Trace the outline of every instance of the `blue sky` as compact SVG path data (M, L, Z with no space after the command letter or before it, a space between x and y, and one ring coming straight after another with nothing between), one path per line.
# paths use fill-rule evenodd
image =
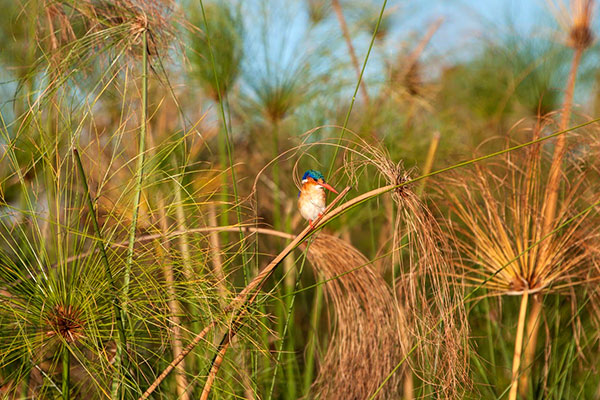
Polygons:
M467 50L474 41L491 35L505 33L514 28L524 35L536 34L535 30L544 26L549 32L556 23L548 10L546 0L427 0L418 2L397 1L393 2L392 7L398 7L396 24L400 30L414 31L422 29L439 17L444 17L444 22L440 29L431 41L430 48L438 52L454 51L462 49Z

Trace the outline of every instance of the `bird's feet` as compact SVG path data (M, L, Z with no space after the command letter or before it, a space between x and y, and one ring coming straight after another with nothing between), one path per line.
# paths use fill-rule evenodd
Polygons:
M323 215L323 213L319 213L316 219L314 220L307 220L309 221L309 225L311 229L314 229L315 228L315 224L314 221L320 219Z

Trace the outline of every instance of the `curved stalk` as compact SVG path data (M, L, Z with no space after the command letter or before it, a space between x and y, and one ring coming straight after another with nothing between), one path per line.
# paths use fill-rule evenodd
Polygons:
M231 302L223 311L223 314L227 314L233 311L241 310L236 317L231 329L221 344L219 352L213 363L213 367L216 362L220 362L218 358L220 353L224 353L229 345L229 341L235 334L235 332L239 327L238 323L245 312L245 307L254 302L260 290L277 267L289 253L299 246L302 242L319 229L324 224L327 219L327 213L331 211L336 204L349 192L350 187L346 187L331 203L324 212L325 215L313 221L314 228L308 226L290 242L286 248L275 257ZM147 399L151 394L166 377L195 347L218 322L214 318L192 341L165 369L140 398L140 400Z
M397 188L416 183L424 179L454 170L521 149L539 143L541 143L569 132L600 122L600 117L580 124L564 130L558 131L548 135L486 155L467 160L424 174L398 185L389 185L385 187L372 190L360 196L360 202L366 201ZM220 227L212 227L188 229L187 231L174 231L168 234L167 238L177 237L189 233L210 232L215 230L232 232L236 231L249 232L268 232L288 238L290 234L287 234L264 228L254 228L240 224L235 225L228 225ZM89 251L67 257L65 261L66 264L90 255L94 251ZM161 234L152 234L138 237L135 242L148 241L161 237ZM129 245L129 240L117 243L111 243L109 247L123 247ZM346 207L353 207L357 205L357 197L346 204ZM19 175L19 180L23 183L23 177ZM2 116L0 112L0 121ZM8 153L13 157L15 155ZM51 265L54 268L56 264Z

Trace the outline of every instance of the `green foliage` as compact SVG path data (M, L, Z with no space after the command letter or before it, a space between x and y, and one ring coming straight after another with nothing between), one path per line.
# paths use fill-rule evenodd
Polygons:
M531 115L544 115L559 108L560 104L559 84L564 81L564 73L568 65L567 49L535 40L516 38L504 43L486 43L480 54L470 61L446 70L443 79L445 85L442 89L441 96L444 107L452 107L452 104L468 108L478 119L500 119L512 115L522 115L523 111Z
M215 72L218 79L222 96L232 88L241 71L241 63L243 55L243 40L244 35L240 11L227 3L217 2L212 2L205 5L205 9L211 40L214 44L212 49L215 63L215 70L213 71L210 52L201 12L198 5L193 6L190 12L190 21L195 27L190 33L190 45L188 56L192 66L193 75L205 89L209 97L216 100L218 96L215 80Z
M229 345L212 385L210 398L298 399L342 387L350 393L404 393L412 384L414 397L499 398L508 392L520 299L491 292L495 269L512 254L525 264L542 247L527 235L510 250L497 245L499 256L484 258L474 239L484 214L508 231L504 245L539 222L509 216L530 192L535 209L519 208L525 215L542 215L544 190L501 192L502 184L515 181L515 187L544 188L549 162L544 161L533 178L519 178L531 169L513 151L489 165L460 163L472 154L493 154L514 141L530 141L532 131L542 138L555 131L554 117L562 109L573 51L540 28L532 38L512 33L480 40L459 59L449 41L439 41L409 61L427 26L407 32L395 7L381 8L381 2L340 1L371 99L353 98L357 77L329 0L206 1L201 2L0 0L0 63L6 97L0 107L0 392L11 398L139 398L189 343L197 344L152 393L152 399L200 398L223 342ZM563 268L550 269L547 286L530 297L543 305L539 336L531 364L521 368L531 378L524 399L593 398L597 393L598 346L597 241L598 128L595 122L568 134L569 143L559 195L564 212L548 244L571 234L577 256L577 276ZM233 313L236 296L305 224L296 210L299 180L305 170L320 170L335 188L353 187L343 202L387 185L403 184L361 200L327 223L329 248L314 234L283 261L253 300ZM578 68L572 121L588 121L598 113L598 74L592 46ZM427 160L433 162L433 171L460 166L453 182L432 177L418 181ZM494 196L477 195L467 167L482 175ZM462 193L458 206L471 207L472 224L458 218L447 202ZM436 131L441 137L436 154L427 154ZM481 276L475 289L464 268ZM558 257L551 265L565 266L576 261ZM72 151L79 150L83 175ZM194 342L205 326L209 333ZM524 285L509 279L506 287ZM424 184L423 198L414 193Z

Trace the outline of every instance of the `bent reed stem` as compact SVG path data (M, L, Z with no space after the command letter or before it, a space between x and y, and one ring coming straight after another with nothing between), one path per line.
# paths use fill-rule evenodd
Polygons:
M329 206L325 215L318 222L316 227L319 228L346 211L382 194L403 186L414 183L426 178L456 169L520 149L558 136L570 131L599 122L599 118L578 125L562 131L555 132L549 135L522 144L449 166L418 177L398 185L390 185L367 192L347 202L331 211L331 207L339 201L350 189L346 188ZM194 349L197 345L218 322L214 319L199 333L195 336L191 343L186 347L156 379L139 399L147 399L164 379L181 361L186 355ZM243 302L249 292L257 287L265 276L269 276L271 272L265 270L272 268L270 263L223 311L227 312L237 308L238 303ZM240 226L202 228L201 231L222 230L228 229L233 230L262 231L273 231L268 229L244 227ZM296 247L310 232L309 226L291 243ZM545 235L541 240L529 247L526 252L550 235ZM176 232L167 236L170 237L181 235L184 232ZM149 240L153 235L149 235L143 239ZM564 223L555 230L561 229ZM288 239L287 233L282 236ZM397 368L405 362L401 361ZM286 248L282 253L286 253ZM77 258L82 257L78 254ZM467 298L474 293L473 291ZM395 372L395 368L391 373ZM385 384L386 380L381 387Z
M318 230L323 226L326 220L326 214L330 212L333 208L349 191L351 187L346 187L331 203L324 212L325 215L318 218L313 222L314 228L308 226L290 243L235 297L229 305L222 310L223 315L243 309L237 316L236 321L242 316L247 305L251 304L255 299L261 289L276 268L287 255L302 243L305 239ZM142 400L147 399L158 386L165 378L196 346L217 323L217 319L213 319L200 333L196 335L190 344L169 364L144 393L139 399ZM232 329L235 329L235 323Z
M398 185L389 185L383 188L379 188L365 193L360 201L365 201L378 196L385 192L400 188L406 185L413 184L428 178L489 159L527 147L531 145L543 142L572 131L600 122L600 117L564 130L557 131L551 134L517 145L492 153L460 162L451 166L445 167L417 177ZM231 232L236 231L265 233L278 235L285 238L291 238L289 235L278 231L266 228L258 228L241 224L218 227L214 227L196 228L185 231L173 231L165 237L171 238L183 235L187 233L191 233L210 232L215 230L219 230ZM64 263L68 263L86 257L94 251L87 251L67 258ZM135 242L153 240L162 236L161 234L152 234L138 237ZM124 247L129 245L129 241L122 241L124 242L111 243L109 247ZM352 207L359 204L352 203ZM51 267L55 267L54 263Z

